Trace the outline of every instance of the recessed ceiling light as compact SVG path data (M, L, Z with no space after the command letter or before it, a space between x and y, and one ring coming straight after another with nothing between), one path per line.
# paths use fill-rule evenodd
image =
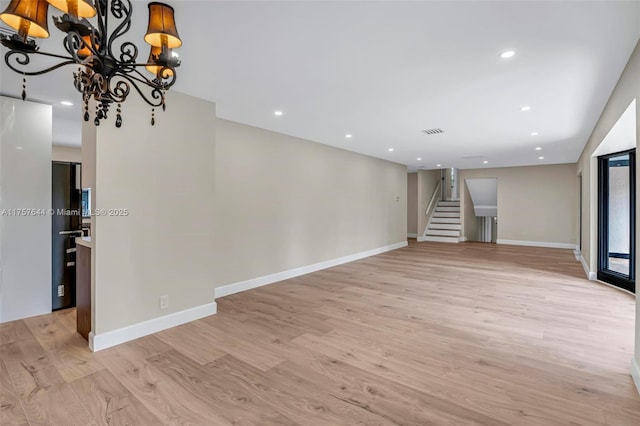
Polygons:
M533 132L532 131L531 136L538 136L538 132Z
M423 159L421 157L417 157L417 161L421 161Z
M389 148L388 150L389 152L393 152L394 150L394 148Z
M60 104L66 106L73 106L73 103L69 101L61 101Z
M282 116L283 114L283 112L279 110L276 110L274 113L274 115L278 116Z
M507 50L509 51L502 52L500 55L501 58L506 59L510 58L514 56L516 52L512 50Z
M544 156L539 156L538 158L539 160L543 160L544 158Z
M21 146L17 146L16 149L19 150L23 150L23 147Z
M531 107L527 105L521 107L520 111L524 112L532 110L531 109Z
M437 164L436 167L441 167L441 164Z
M536 147L535 150L538 151L542 150L542 147Z
M352 138L352 134L347 134L346 133L345 138L350 139L348 138Z
M488 160L484 160L483 163L484 164L488 164Z

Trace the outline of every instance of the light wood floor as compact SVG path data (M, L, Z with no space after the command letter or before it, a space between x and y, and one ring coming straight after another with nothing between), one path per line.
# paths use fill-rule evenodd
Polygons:
M634 339L634 297L582 278L584 273L569 250L515 247L478 244L411 243L410 247L218 300L220 314L93 354L75 331L73 310L0 325L0 425L149 425L172 424L215 425L442 425L457 424L512 425L640 425L640 399L629 375Z

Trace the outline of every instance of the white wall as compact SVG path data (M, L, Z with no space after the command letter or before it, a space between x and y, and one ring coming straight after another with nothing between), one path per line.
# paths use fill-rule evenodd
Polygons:
M216 287L330 260L406 241L407 223L407 172L405 166L285 135L221 119L217 121L215 168L216 174L215 214L216 234L215 251L211 258L217 267L214 282Z
M481 241L480 229L481 227L481 218L476 217L475 211L468 186L461 181L460 185L462 186L460 191L461 197L460 196L461 204L461 220L462 228L461 235L465 241ZM463 203L464 200L468 200L467 201Z
M209 312L200 308L212 304L216 288L312 265L400 243L406 244L407 216L407 174L405 166L229 121L216 119L214 104L175 92L169 92L167 112L158 112L155 128L148 124L149 109L132 95L125 108L123 128L117 129L107 122L96 129L88 122L82 131L90 149L95 144L95 167L84 157L90 150L83 145L83 162L87 162L86 173L95 170L95 209L127 208L130 215L117 217L93 217L94 285L94 345L100 348L134 329L152 330L147 324L167 324L188 312ZM169 309L159 310L160 295L169 295Z
M52 146L52 161L68 162L72 162L81 163L82 159L81 148L57 145Z
M441 172L438 168L433 170L418 170L418 236L423 236L428 224L428 218L425 213L436 187L441 180ZM436 201L440 198L440 192L436 197ZM444 181L443 184L447 184Z
M414 173L408 173L407 178L407 234L418 234L418 172Z
M577 231L578 183L575 164L552 165L459 170L459 182L472 178L497 178L498 243L523 243L573 248L577 243ZM461 203L461 211L467 213L466 205L471 201L464 191ZM466 228L468 222L465 218L463 222L463 234L470 240L474 235L467 235Z
M156 112L156 126L150 126L150 108L140 100L136 93L132 93L123 109L123 126L118 129L108 120L95 129L95 210L107 210L107 215L93 217L94 317L94 335L98 336L106 332L176 312L213 302L213 283L217 274L212 258L214 244L215 104L172 91L167 97L167 112ZM161 311L159 301L161 295L169 295L169 307ZM108 209L128 209L127 215L110 215ZM90 134L94 124L90 121L84 124Z
M0 213L0 323L51 312L52 303L51 282L51 217L47 212L51 207L51 182L52 110L50 106L0 96L0 212L6 209L44 209L47 213L42 215L12 216Z
M635 132L637 145L637 137L640 133L640 110L637 106L640 93L640 43L638 43L604 109L578 161L578 173L582 174L583 183L582 188L582 256L590 272L596 273L597 267L597 199L598 195L597 186L597 160L593 155L605 139L611 130L635 100ZM636 312L635 355L632 366L632 372L636 385L640 391L640 299L636 291ZM640 173L636 173L636 188L640 188ZM636 197L636 211L640 211L640 197ZM636 235L636 247L640 247L640 231ZM640 256L636 256L636 270L640 270ZM636 216L636 229L638 227L638 216Z

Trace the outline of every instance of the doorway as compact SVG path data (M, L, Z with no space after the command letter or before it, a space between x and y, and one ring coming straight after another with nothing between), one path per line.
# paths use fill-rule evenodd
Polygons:
M599 213L598 236L598 271L597 276L599 280L615 285L631 292L635 292L635 149L598 157L598 197Z
M52 310L56 310L74 307L76 303L75 285L76 257L75 237L82 237L81 220L81 165L77 163L61 162L52 162L52 208L53 212L51 224L52 240Z

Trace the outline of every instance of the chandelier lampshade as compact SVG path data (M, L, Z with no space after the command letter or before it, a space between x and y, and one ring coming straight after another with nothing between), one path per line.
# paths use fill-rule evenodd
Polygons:
M25 40L27 36L39 38L45 38L49 37L47 21L47 16L49 3L44 0L12 0L4 12L0 15L0 19L12 28L16 30Z
M174 10L172 7L161 3L153 2L148 4L149 10L149 19L147 32L144 38L146 42L152 46L159 47L177 48L181 46L182 42L178 34L174 17Z
M96 15L96 10L90 2L83 0L46 0L50 5L58 9L75 17L86 18L90 18Z

